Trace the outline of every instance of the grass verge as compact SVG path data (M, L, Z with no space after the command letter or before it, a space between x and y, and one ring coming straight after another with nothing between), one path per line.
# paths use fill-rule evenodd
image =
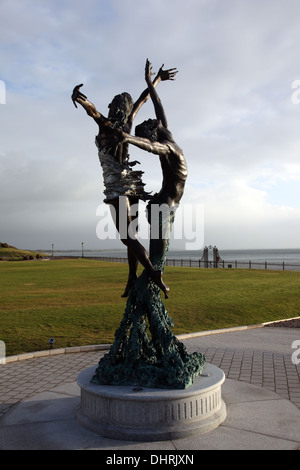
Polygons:
M75 260L39 260L16 262L0 261L0 340L5 342L7 355L44 349L48 349L51 336L55 339L54 347L65 347L88 344L111 343L114 339L114 332L119 325L124 312L126 301L120 297L125 285L128 269L126 264L110 263L82 258ZM300 308L299 288L300 284L300 272L235 269L207 269L166 267L165 280L171 288L170 299L163 301L175 323L174 334L178 334L253 324L299 316Z

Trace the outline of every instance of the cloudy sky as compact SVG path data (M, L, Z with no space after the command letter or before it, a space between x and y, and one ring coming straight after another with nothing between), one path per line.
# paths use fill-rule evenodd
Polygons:
M166 68L178 67L177 81L160 83L158 90L167 114L170 128L187 159L189 174L182 207L200 206L204 208L204 244L216 245L221 249L244 248L300 248L300 55L300 0L84 0L0 0L0 136L0 224L0 240L22 248L47 249L54 243L56 249L81 248L82 241L88 249L103 249L112 247L111 242L97 238L96 229L99 219L99 206L103 200L102 174L94 141L98 126L80 109L75 109L70 99L73 86L84 82L83 91L103 114L107 115L107 106L116 94L127 90L136 100L145 87L144 66L147 56L152 63L155 72L164 63ZM147 191L158 191L161 181L161 170L156 156L131 148L131 158L140 160ZM137 115L136 124L154 115L150 100ZM121 247L120 241L113 241L114 247Z

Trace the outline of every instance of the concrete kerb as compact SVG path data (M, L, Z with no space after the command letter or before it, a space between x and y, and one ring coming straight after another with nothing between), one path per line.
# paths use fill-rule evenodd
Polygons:
M41 357L56 355L61 354L66 354L87 352L109 350L112 344L101 344L99 345L94 345L78 346L45 350L30 352L17 355L8 356L5 358L5 362L8 363ZM233 332L237 331L241 331L264 327L271 324L279 323L284 321L300 319L299 315L298 317L289 318L280 320L251 325L228 328L189 333L175 336L180 340L199 337Z
M7 356L5 359L6 363L21 361L40 357L44 357L62 354L66 354L77 353L97 351L105 350L109 350L112 344L101 344L99 345L93 345L79 346L53 349L37 351L33 352L25 353L18 355Z
M290 320L296 320L300 319L300 316L297 317L289 318L268 322L257 324L228 328L212 330L202 331L204 332L198 332L186 334L178 335L177 338L181 340L186 339L204 336L213 335L238 331L250 330L251 329L262 328L268 325L279 323Z

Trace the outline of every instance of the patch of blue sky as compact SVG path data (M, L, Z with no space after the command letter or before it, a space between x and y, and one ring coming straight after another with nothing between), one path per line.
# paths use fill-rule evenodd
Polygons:
M90 24L90 26L95 23L101 24L102 23L112 22L116 17L116 10L115 6L116 2L112 0L86 0L83 2L80 0L54 0L48 1L48 13L59 21L63 19L64 21L72 18L72 14L79 17L79 23L81 19L83 26Z
M103 0L101 1L96 3L97 7L92 12L94 22L98 20L102 22L105 21L105 22L109 21L110 22L114 21L114 20L116 16L116 10L114 6L115 1L111 1Z
M283 206L298 209L300 208L300 186L299 181L295 180L289 180L287 181L278 181L268 188L267 193L267 199L270 204L277 206Z

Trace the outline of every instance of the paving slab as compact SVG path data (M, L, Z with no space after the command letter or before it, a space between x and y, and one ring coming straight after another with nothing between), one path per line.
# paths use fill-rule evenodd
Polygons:
M175 451L221 449L233 450L244 449L270 449L295 450L300 447L300 410L289 401L281 398L277 394L255 386L227 379L223 386L223 398L227 406L227 419L217 429L208 433L183 439L146 443L106 439L87 430L78 424L76 417L76 413L80 400L80 391L76 383L72 383L54 388L47 392L40 393L18 404L4 416L0 422L0 448L10 450L67 450L82 449L151 451L171 450Z
M273 450L295 450L300 448L300 365L292 363L292 342L300 340L300 328L269 328L230 330L214 333L186 336L182 340L190 352L199 351L206 355L207 361L224 370L226 378L222 388L222 395L227 407L227 418L218 428L211 432L190 438L148 443L143 443L105 439L85 429L77 423L76 414L80 399L80 390L75 380L81 371L97 363L105 352L105 348L100 348L77 352L66 351L62 354L28 356L22 360L12 361L0 366L0 450L42 450L93 449L118 452L127 451L141 452L145 450L154 451L179 452L209 450L250 450L254 449Z

